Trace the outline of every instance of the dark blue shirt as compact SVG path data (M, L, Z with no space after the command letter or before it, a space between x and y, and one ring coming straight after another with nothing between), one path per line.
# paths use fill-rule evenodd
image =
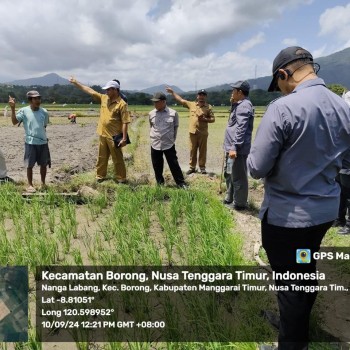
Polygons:
M225 133L224 144L224 149L226 152L233 151L237 151L237 154L242 155L248 155L250 150L251 144L252 133L254 120L254 112L252 104L249 99L246 98L236 103L232 104L230 116L228 122Z
M304 227L313 226L334 220L338 214L340 190L335 178L342 166L342 162L347 159L347 155L350 145L350 108L343 99L326 88L323 79L317 78L302 83L295 88L293 92L272 102L268 107L259 127L247 162L250 173L253 178L265 178L265 194L260 213L261 219L268 210L267 220L269 224L286 227Z

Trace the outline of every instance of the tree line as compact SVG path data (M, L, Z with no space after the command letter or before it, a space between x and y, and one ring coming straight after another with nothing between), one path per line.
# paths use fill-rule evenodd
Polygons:
M57 84L51 87L43 86L34 86L30 87L26 86L8 86L4 85L0 86L0 102L4 103L8 102L8 96L10 95L15 98L19 103L27 101L26 94L29 90L38 90L42 96L43 103L72 104L85 104L96 103L89 95L84 93L80 90L70 85L59 85ZM264 90L258 89L250 91L249 96L254 106L265 106L275 99L282 95L278 92L270 93ZM224 105L229 106L230 102L231 90L221 90L208 92L208 102L213 105L218 106ZM141 92L131 92L121 90L128 97L128 104L133 105L152 105L153 103L150 99L152 95ZM346 88L344 86L337 84L328 85L328 88L340 96ZM197 94L193 93L183 93L182 98L189 100L195 100ZM99 92L103 93L103 91L99 85L94 85L90 87ZM172 96L168 96L168 105L177 103Z

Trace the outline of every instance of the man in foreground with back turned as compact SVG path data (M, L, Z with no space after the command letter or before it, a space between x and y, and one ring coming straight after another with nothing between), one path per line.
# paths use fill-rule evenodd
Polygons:
M262 241L272 268L276 272L290 272L316 273L316 262L313 258L313 253L319 250L322 239L336 218L339 205L340 187L334 179L344 163L349 163L350 129L350 117L349 108L343 100L326 88L324 81L318 78L314 68L313 57L308 51L300 47L288 47L278 54L273 63L273 78L268 91L282 91L284 96L270 103L258 129L257 134L247 161L248 169L253 178L265 178L265 194L260 212ZM293 290L290 285L317 286L317 278L307 280L275 280L276 285L285 286L289 290L277 292L280 317L278 350L308 350L309 317L317 294ZM298 250L310 249L310 263L302 264L296 262Z

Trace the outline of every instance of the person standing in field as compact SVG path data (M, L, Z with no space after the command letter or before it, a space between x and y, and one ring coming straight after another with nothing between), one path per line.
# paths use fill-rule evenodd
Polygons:
M329 90L322 79L318 78L311 53L300 47L293 46L282 50L275 58L273 64L273 78L268 91L281 91L284 96L270 103L261 121L247 161L249 172L254 179L264 178L265 193L259 216L261 220L262 243L273 270L278 273L293 272L300 273L306 278L297 280L288 278L275 280L275 284L281 288L277 295L280 317L278 344L278 350L308 350L309 317L318 292L297 291L292 285L303 287L317 286L317 279L307 278L316 274L316 261L313 254L319 251L321 241L337 216L339 205L340 188L335 179L340 170L345 163L350 164L350 114L349 107L343 99ZM300 263L303 259L308 263Z
M207 92L203 89L198 91L196 101L188 101L184 99L171 88L167 86L166 91L170 94L180 103L185 107L188 108L190 113L189 118L189 130L190 152L189 170L185 173L189 175L196 172L197 160L197 153L198 155L198 163L201 174L207 174L206 167L207 150L208 128L208 123L215 123L215 117L211 106L207 102Z
M350 169L341 169L336 179L340 185L341 189L340 202L338 216L333 225L333 226L338 227L336 226L341 226L337 234L346 235L350 234L350 229L349 214L350 210L349 206L350 194ZM344 89L342 97L349 107L350 109L350 91ZM348 213L348 220L345 218Z
M108 162L110 155L113 161L116 180L119 183L126 183L126 169L122 149L126 145L127 137L128 125L131 121L126 102L121 97L119 91L121 86L115 81L110 81L101 89L106 90L106 94L99 93L91 88L80 83L75 78L71 77L70 82L75 86L84 92L90 95L101 104L99 121L97 128L97 132L99 136L99 141L98 158L96 166L96 182L101 183L106 179ZM117 147L114 145L113 136L122 134L122 138Z
M41 187L46 188L46 182L47 166L51 167L50 154L48 144L48 139L46 133L46 127L49 122L49 116L47 110L41 107L41 95L36 91L32 90L32 91L27 92L27 98L29 102L29 106L24 107L15 112L15 99L9 96L9 104L11 108L11 115L13 126L23 122L23 124L25 131L25 147L24 162L27 169L27 174L28 186L25 192L35 193L36 189L33 184L33 168L36 162L40 167Z
M175 146L175 142L179 124L179 117L176 111L167 107L165 94L158 92L152 98L155 108L149 114L151 149L151 157L156 179L158 185L164 185L164 180L163 173L164 163L163 154L166 159L173 177L178 187L186 189L187 188L182 171L178 162Z
M5 158L1 150L0 151L0 184L6 183L8 182L12 182L13 184L14 180L13 179L7 176L7 170Z
M246 161L250 150L254 119L254 113L253 106L249 98L250 84L246 81L238 81L230 86L233 88L230 100L232 104L231 111L225 133L224 144L224 150L226 153L226 159L225 176L227 188L224 204L236 210L243 210L247 208L248 190L248 178Z

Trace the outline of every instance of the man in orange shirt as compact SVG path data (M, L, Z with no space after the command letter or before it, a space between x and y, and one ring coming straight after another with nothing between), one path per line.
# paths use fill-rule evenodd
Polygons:
M97 130L98 135L99 133L99 145L98 158L96 166L96 178L99 183L105 180L107 173L108 160L110 156L112 157L116 179L118 183L126 183L126 169L121 148L126 145L128 125L130 122L130 117L126 102L120 97L120 85L115 81L110 81L101 89L106 90L106 94L101 94L89 87L78 82L75 78L71 77L70 82L75 86L84 92L90 95L101 104L100 115ZM118 147L115 147L113 136L123 133L123 138L119 143Z
M207 92L203 89L198 91L196 101L188 101L184 99L176 93L169 86L165 90L172 95L175 99L190 111L189 122L190 152L190 156L189 169L186 174L188 175L196 172L197 158L197 151L198 153L198 165L202 174L206 174L206 158L207 150L208 128L208 123L215 123L215 117L213 113L212 108L207 102Z

